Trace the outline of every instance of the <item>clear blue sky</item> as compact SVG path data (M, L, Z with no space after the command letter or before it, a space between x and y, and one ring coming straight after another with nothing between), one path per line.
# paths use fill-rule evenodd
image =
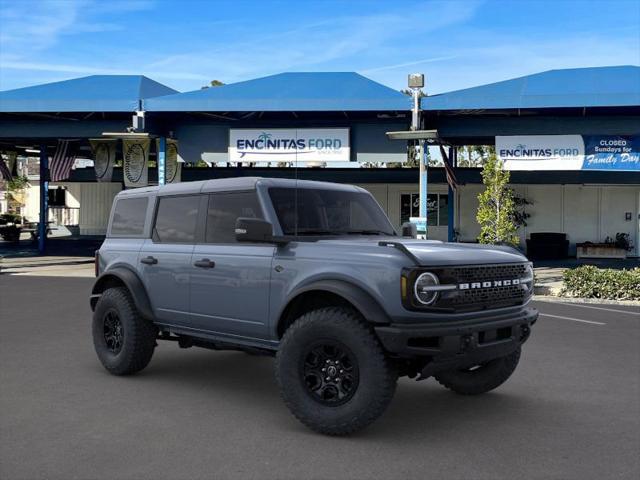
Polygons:
M408 72L418 71L427 74L427 92L437 93L557 68L627 64L640 64L640 0L578 1L564 0L546 1L508 0L464 1L271 1L67 0L60 1L0 0L0 90L94 74L143 74L182 91L197 89L213 78L229 83L285 71L356 71L395 88L404 88Z

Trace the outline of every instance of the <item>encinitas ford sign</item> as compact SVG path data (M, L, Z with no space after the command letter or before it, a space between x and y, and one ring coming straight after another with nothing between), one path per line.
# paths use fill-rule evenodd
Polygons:
M540 135L538 136L496 136L496 154L503 161L506 170L603 170L640 171L640 136L582 135Z
M504 161L504 167L508 170L581 170L584 157L584 142L581 135L540 135L538 136L496 136L496 153L499 158Z
M322 162L345 161L350 161L349 128L326 128L324 129L230 129L229 162L307 162L314 161Z

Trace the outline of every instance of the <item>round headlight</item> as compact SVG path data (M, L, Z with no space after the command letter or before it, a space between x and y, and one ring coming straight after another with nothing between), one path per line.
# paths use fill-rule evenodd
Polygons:
M416 300L423 305L430 305L435 301L438 295L438 290L430 288L439 285L438 277L434 274L429 272L426 272L419 275L416 280L414 286L414 292Z
M525 271L525 275L523 279L522 278L522 283L524 283L528 292L532 292L534 288L534 278L535 280L533 267L530 263L526 267Z

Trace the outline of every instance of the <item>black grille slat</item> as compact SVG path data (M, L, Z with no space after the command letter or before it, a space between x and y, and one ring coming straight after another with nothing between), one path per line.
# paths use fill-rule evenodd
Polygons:
M522 285L507 286L462 290L441 293L434 306L440 308L446 308L458 311L473 311L521 304L526 300L527 294ZM527 275L527 264L507 264L505 265L487 265L452 267L431 270L438 275L441 284L454 284L501 280L521 279Z

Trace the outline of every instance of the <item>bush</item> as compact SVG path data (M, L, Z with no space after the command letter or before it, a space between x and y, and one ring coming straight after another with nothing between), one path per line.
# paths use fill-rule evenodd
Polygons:
M640 268L616 270L612 269L602 269L589 265L571 269L565 270L563 274L564 286L560 295L587 298L597 298L619 300L640 300Z

